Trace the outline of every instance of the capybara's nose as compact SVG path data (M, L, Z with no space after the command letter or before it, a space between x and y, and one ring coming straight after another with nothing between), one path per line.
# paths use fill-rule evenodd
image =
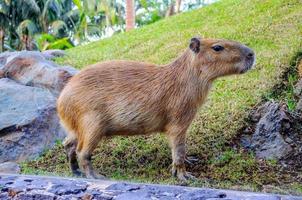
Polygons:
M249 59L253 59L254 57L254 53L251 49L250 51L247 55L248 60Z
M243 44L242 52L243 50L243 55L249 60L250 60L254 59L255 55L254 51L248 47L244 45Z

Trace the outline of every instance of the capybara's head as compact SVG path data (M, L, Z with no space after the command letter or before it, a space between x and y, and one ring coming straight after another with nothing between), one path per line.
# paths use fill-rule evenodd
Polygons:
M207 74L211 76L211 78L216 78L222 76L234 74L240 74L245 72L252 68L255 62L255 54L253 50L239 42L221 39L202 39L195 37L191 39L189 47L193 54L193 62L195 67L199 67L202 72Z

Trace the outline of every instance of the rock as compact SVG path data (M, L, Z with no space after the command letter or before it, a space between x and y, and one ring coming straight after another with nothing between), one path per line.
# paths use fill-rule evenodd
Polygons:
M59 180L52 184L51 188L46 191L53 193L57 195L62 195L77 194L81 193L86 190L88 185L85 182L81 181L76 182L76 181L67 180L63 179L64 180ZM63 186L65 187L62 187Z
M14 80L21 84L34 87L38 87L47 89L57 96L67 82L77 71L77 70L66 67L62 68L51 61L46 60L42 55L36 53L32 55L27 52L23 54L13 55L7 58L7 61L2 70L5 76L6 77Z
M300 79L296 84L294 88L294 92L295 96L299 99L297 105L296 104L296 109L298 112L302 112L302 79ZM302 66L302 62L300 62L301 67Z
M15 197L16 199L27 200L55 200L56 198L57 197L53 194L48 193L44 193L40 191L29 191L27 192L22 192L16 195Z
M71 77L79 71L75 69L67 66L62 67L46 59L51 59L57 56L63 56L65 52L58 50L42 52L35 51L7 52L0 54L0 163L10 161L18 162L30 159L34 159L47 149L51 148L57 140L62 140L65 136L65 131L60 125L56 110L56 98L70 77Z
M12 59L16 57L24 56L33 57L42 57L45 59L49 60L59 57L65 56L65 52L62 50L47 50L42 52L36 51L23 51L5 52L0 54L0 68Z
M292 146L286 141L290 141L285 133L286 132L288 133L289 128L291 127L290 122L290 116L285 106L274 102L268 102L263 105L259 107L253 114L252 120L259 120L256 124L255 131L252 135L243 135L241 138L241 144L246 148L253 150L255 153L257 158L271 159L275 159L279 160L288 156L293 150Z
M0 70L2 65L2 68L4 65L16 57L23 56L39 58L41 58L48 59L43 54L37 51L16 51L12 52L5 52L0 54Z
M288 196L273 194L258 193L229 190L223 190L175 186L146 184L126 183L108 181L68 178L56 177L13 175L0 175L0 199L7 199L11 198L16 199L55 199L59 200L74 199L92 200L90 199L111 200L122 200L133 199L143 200L141 199L172 200L235 200L302 200L302 197Z
M296 110L301 113L302 111L302 98L300 99L299 100L296 106Z
M302 57L300 57L300 59L297 65L298 73L301 78L302 76Z
M0 97L1 101L0 114L1 123L0 124L0 130L6 129L15 125L18 125L18 127L21 127L32 122L38 118L42 110L46 109L50 106L54 107L54 104L56 100L54 96L48 91L41 88L37 88L28 86L21 85L16 82L8 78L0 79Z
M15 174L19 174L20 172L20 167L17 163L13 162L3 162L5 163L1 163L0 166L0 173L6 173Z
M0 80L0 97L1 101L0 112L0 162L13 161L23 161L30 158L34 158L40 155L44 150L53 146L56 140L64 138L65 134L59 123L59 120L56 114L56 107L55 105L56 99L49 91L39 88L21 85L12 80L4 78Z
M64 51L62 50L57 49L53 50L46 50L41 53L48 59L53 59L57 57L62 57L66 55Z
M294 88L294 94L299 98L301 98L302 96L302 79L300 79L296 84Z
M0 78L4 78L5 76L5 74L3 70L1 68L0 71Z

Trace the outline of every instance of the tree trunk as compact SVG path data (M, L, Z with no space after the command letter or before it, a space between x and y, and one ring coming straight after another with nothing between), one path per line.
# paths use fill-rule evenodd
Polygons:
M21 42L19 50L27 50L27 44L28 36L26 35L22 35L21 38Z
M33 50L34 50L32 41L33 41L31 36L27 36L26 46L26 50L32 51Z
M177 13L181 12L180 11L181 4L181 0L176 0L175 11Z
M168 8L166 12L165 18L166 17L167 17L171 16L175 14L175 5L173 1Z
M135 26L135 17L134 4L134 0L126 0L126 31L128 31L134 28Z
M0 30L0 52L4 52L4 35L5 37L4 31L1 27Z

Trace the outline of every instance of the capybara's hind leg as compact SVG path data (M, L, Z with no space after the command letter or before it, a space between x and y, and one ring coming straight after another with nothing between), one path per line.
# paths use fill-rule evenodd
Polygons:
M87 178L100 179L105 179L105 177L96 173L93 168L92 166L91 159L93 150L95 149L98 143L98 141L97 141L91 137L86 137L84 141L83 140L82 148L79 150L77 152L78 157L80 166L85 174Z
M79 167L76 154L77 143L77 139L70 136L67 136L67 137L64 142L64 148L66 153L67 159L69 163L69 166L73 174L73 175L80 176L82 175L81 170L80 172Z
M106 178L105 177L96 173L93 168L92 166L91 159L92 153L97 146L102 136L102 130L101 126L99 126L97 122L99 122L96 116L90 115L86 116L86 120L84 119L82 124L82 128L83 132L82 131L81 137L78 142L77 151L77 159L78 157L80 167L85 174L87 178L102 179Z

